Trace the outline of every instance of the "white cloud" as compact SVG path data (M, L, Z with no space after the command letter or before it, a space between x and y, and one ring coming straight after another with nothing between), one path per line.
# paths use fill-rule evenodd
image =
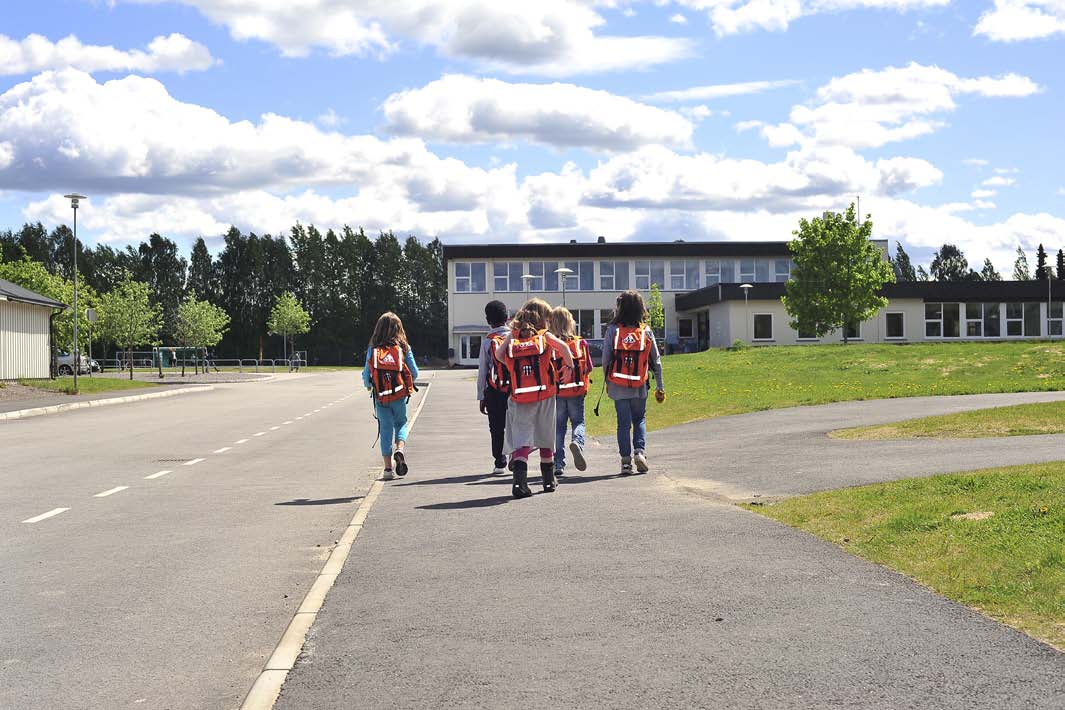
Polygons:
M333 109L331 108L321 114L316 118L316 122L320 125L326 128L335 129L347 121Z
M148 44L147 51L137 50L122 51L111 46L85 45L73 35L54 42L39 34L32 34L19 41L0 34L0 75L12 75L29 74L51 69L75 68L88 72L107 71L152 73L169 71L178 72L206 70L215 63L207 47L177 33L166 36L158 36Z
M888 10L901 12L941 7L950 4L950 0L676 0L678 4L694 10L706 10L714 31L719 36L723 36L759 30L770 31L785 31L791 23L803 17L817 14L864 9Z
M1065 196L1065 187L1062 187L1058 189L1057 194L1060 196Z
M974 158L962 159L963 164L974 167L984 167L988 165L989 161L985 159Z
M682 115L686 116L694 122L699 122L715 114L707 105L698 105L680 108L679 111ZM723 115L728 115L728 112L719 112Z
M496 79L482 79L450 74L419 89L403 91L388 97L383 106L389 130L395 134L420 137L432 141L463 143L530 141L561 148L578 147L609 151L630 150L646 144L661 144L684 147L690 145L693 129L692 122L677 113L639 103L630 99L570 84L507 83Z
M997 174L1003 175L1010 174L1016 174L1020 172L1018 168L995 168L994 171Z
M1060 0L995 0L994 7L983 13L974 29L973 34L985 36L994 41L1006 42L1045 38L1065 33L1065 3Z
M384 56L397 50L400 38L435 47L446 56L471 60L505 71L560 76L652 66L686 57L693 51L690 40L652 36L610 36L596 33L606 21L583 0L541 0L535 3L474 0L307 0L280 3L275 0L175 0L197 9L212 21L226 26L236 40L260 40L277 46L285 56L304 56L319 48L338 56ZM158 0L124 0L128 2L152 2Z
M963 78L938 67L912 63L905 67L891 67L881 70L865 70L833 79L818 89L814 104L795 106L790 113L789 122L775 127L764 126L763 133L776 146L789 139L792 144L816 143L830 145L843 145L859 149L879 147L889 143L908 140L932 133L947 124L934 116L956 110L955 97L970 94L987 97L1018 97L1030 95L1042 90L1032 79L1014 74L992 77Z
M981 185L988 187L1005 187L1012 186L1017 181L1013 178L1008 178L1001 176L996 176L984 180Z
M659 92L642 97L645 100L657 103L683 102L712 100L729 97L757 93L795 85L800 82L793 80L778 80L776 81L757 81L692 87L685 89Z
M988 198L993 197L998 194L996 190L982 189L976 189L971 192L971 198L976 199L984 199Z
M684 25L688 23L687 17L682 14L678 13L673 15L669 18L670 22L677 24Z

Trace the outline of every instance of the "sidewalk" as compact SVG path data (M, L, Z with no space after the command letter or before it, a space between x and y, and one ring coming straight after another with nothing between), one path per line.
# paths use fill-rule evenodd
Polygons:
M683 493L660 473L616 478L616 455L607 445L591 450L589 472L566 477L557 492L513 502L508 478L490 476L487 427L477 410L468 373L438 373L409 443L410 476L386 485L327 600L275 707L290 710L341 708L767 708L814 707L1059 708L1065 695L1065 655L937 596L901 576L848 555L836 547L736 507ZM653 465L661 445L653 432L648 443Z

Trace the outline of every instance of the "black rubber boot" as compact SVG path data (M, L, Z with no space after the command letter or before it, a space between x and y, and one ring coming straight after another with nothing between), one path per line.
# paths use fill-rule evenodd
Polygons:
M529 497L533 495L527 484L527 480L528 466L526 461L512 460L513 482L512 493L514 498L519 499Z
M556 489L556 481L554 473L554 462L541 462L540 465L544 493L554 492Z

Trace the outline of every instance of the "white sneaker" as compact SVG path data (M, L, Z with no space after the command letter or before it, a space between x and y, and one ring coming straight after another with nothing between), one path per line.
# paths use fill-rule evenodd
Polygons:
M582 471L586 470L587 464L583 453L583 449L575 442L571 442L569 447L572 455L575 467L578 471Z
M493 470L492 475L501 475L507 472L506 471L505 469L497 466Z
M395 479L395 475L392 469L385 469L383 473L382 480L386 481L390 481Z
M634 455L634 461L637 471L642 474L647 472L649 469L645 453L642 451L637 451Z

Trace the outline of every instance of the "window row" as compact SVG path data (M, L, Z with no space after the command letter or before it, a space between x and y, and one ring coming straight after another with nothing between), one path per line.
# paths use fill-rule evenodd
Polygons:
M1015 302L1002 304L996 302L984 303L925 303L925 336L936 338L982 338L1017 337L1062 336L1063 304L1059 302L1051 302L1047 311L1047 325L1044 333L1041 322L1042 303L1036 302Z
M750 259L598 261L598 283L596 283L596 261L571 261L495 262L491 264L492 290L500 292L538 292L567 290L580 291L621 291L633 288L646 292L656 283L661 290L686 291L724 283L745 283L786 282L791 277L792 259ZM487 292L488 264L481 262L455 262L455 292Z

